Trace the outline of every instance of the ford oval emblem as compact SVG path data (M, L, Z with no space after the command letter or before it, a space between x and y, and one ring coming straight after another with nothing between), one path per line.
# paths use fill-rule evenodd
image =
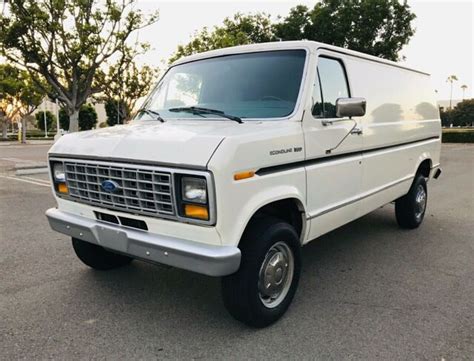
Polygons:
M119 186L115 181L111 180L106 180L101 183L102 190L103 189L105 192L112 193L119 189Z

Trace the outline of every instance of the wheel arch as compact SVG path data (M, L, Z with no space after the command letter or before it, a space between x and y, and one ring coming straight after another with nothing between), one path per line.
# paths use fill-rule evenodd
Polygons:
M420 155L420 156L417 162L416 167L414 172L414 176L415 176L420 173L426 178L429 178L433 164L431 154L430 156L429 152L425 152Z
M293 226L298 235L298 236L302 245L308 229L307 228L306 212L304 204L302 200L295 196L289 196L283 197L270 200L258 206L248 219L242 231L241 236L249 226L250 222L256 218L261 217L266 215L275 217L284 220Z

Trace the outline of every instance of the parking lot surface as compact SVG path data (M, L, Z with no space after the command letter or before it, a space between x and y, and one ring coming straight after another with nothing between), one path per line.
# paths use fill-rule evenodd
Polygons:
M428 207L425 221L419 229L411 231L398 229L395 219L393 205L388 205L313 242L303 249L303 270L299 289L287 314L276 324L261 330L250 329L233 320L226 312L220 299L220 280L168 267L152 265L137 261L124 268L106 272L93 271L81 263L75 256L68 238L49 229L43 211L55 205L46 174L21 177L6 173L0 174L0 359L273 359L448 360L471 359L474 355L474 145L443 145L442 163L443 173L439 180L430 182ZM5 146L0 148L0 158L44 160L46 149L15 152Z

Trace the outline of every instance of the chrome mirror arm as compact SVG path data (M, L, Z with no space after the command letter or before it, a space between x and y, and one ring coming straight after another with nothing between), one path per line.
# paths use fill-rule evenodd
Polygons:
M338 119L324 120L323 118L322 123L322 125L325 126L331 125L335 123L337 123L345 121L351 121L353 120L352 117L348 117L350 118L342 118Z

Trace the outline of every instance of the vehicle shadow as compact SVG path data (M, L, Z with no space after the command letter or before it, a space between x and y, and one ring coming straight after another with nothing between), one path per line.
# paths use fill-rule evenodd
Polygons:
M182 338L186 335L196 338L197 333L203 340L211 334L218 332L239 334L248 328L233 320L227 313L221 300L219 279L205 276L169 267L151 265L143 262L135 261L130 266L109 272L99 272L82 267L71 288L71 292L68 297L81 299L84 319L98 317L107 323L113 321L117 330L140 326L140 333L146 334L147 330L156 334L166 329L167 334ZM311 314L315 304L323 305L344 300L357 300L366 285L372 285L378 282L377 268L392 261L393 255L398 247L394 241L400 236L391 205L386 207L325 235L303 247L303 269L299 288L289 314L273 327L278 327L305 314ZM114 315L120 315L119 319Z

